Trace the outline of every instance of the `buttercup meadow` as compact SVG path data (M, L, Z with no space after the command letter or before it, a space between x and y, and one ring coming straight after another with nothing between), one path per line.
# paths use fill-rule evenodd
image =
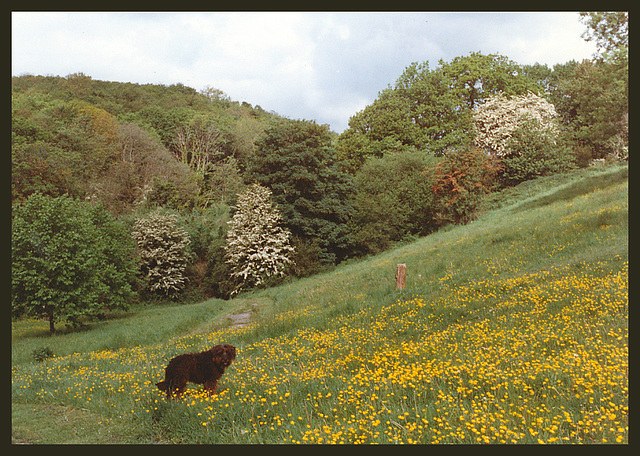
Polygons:
M385 253L338 267L334 271L242 295L231 301L212 300L192 305L173 305L114 316L83 331L46 335L47 321L21 320L12 325L12 390L14 438L43 443L213 443L324 444L479 444L628 443L628 172L625 166L571 173L561 179L542 179L495 197L476 221L436 232ZM237 358L219 382L219 394L209 397L200 385L190 385L181 399L170 401L156 387L168 360L179 354L203 350L224 342L237 346ZM247 326L233 326L225 316L250 308L252 315ZM395 290L394 272L397 263L407 263L406 289ZM33 359L33 350L47 346L53 354L40 362ZM59 417L45 425L45 412ZM75 425L64 426L64 416Z

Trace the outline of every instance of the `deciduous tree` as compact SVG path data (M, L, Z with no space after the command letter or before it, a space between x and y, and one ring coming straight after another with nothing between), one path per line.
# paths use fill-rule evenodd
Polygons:
M187 233L177 222L177 215L165 212L159 209L144 217L136 220L132 235L137 243L140 260L140 268L141 274L148 290L161 293L168 296L176 296L186 285L185 271L189 260L189 254L188 247L190 243L190 239Z
M290 243L290 232L282 226L282 216L272 202L272 191L258 184L254 184L238 197L236 212L230 222L225 249L227 260L232 269L232 275L239 280L239 284L235 292L265 285L270 278L284 276L286 271L292 264L291 256L294 250Z
M558 135L559 129L557 116L554 106L543 98L529 91L526 95L508 96L502 92L490 97L473 111L473 116L475 131L475 143L477 147L497 156L502 156L512 153L507 146L515 130L528 120L536 120L535 124L528 123L529 127L536 125L540 134L548 135L553 139Z
M628 61L629 36L628 19L628 12L624 11L614 11L606 12L601 11L597 12L580 12L581 21L587 25L588 29L583 33L582 37L587 41L594 40L602 57L606 60L610 59Z
M503 56L472 53L467 56L454 58L450 63L440 60L439 67L430 70L428 63L413 63L407 67L394 86L382 91L372 104L356 114L349 120L349 128L340 136L337 148L343 158L348 160L352 172L369 157L378 157L387 152L423 150L442 156L448 149L461 148L471 143L474 135L471 114L474 108L492 95L502 92L511 95L522 94L528 91L538 92L540 88L534 80L525 76L520 66Z
M11 277L12 285L12 312L14 316L25 315L48 318L50 325L50 331L54 333L56 321L67 321L76 324L81 316L97 315L107 309L126 309L133 294L131 285L135 274L135 268L132 242L124 226L111 217L101 205L92 206L87 203L64 196L54 198L35 193L22 204L14 208L11 243L12 265Z

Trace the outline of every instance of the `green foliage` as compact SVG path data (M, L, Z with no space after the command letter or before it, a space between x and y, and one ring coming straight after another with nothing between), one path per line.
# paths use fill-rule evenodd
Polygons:
M537 83L523 74L519 65L503 56L472 53L468 56L455 58L449 63L440 60L438 69L430 70L427 62L421 64L415 63L408 66L393 87L382 91L373 104L353 116L349 122L349 128L340 136L337 148L342 158L348 161L349 171L354 172L368 157L379 157L386 152L416 149L428 151L439 155L451 148L463 147L471 142L474 136L471 118L472 109L488 97L501 92L511 96L529 91L539 92L541 88Z
M282 119L269 127L257 145L257 149L247 168L247 179L271 189L275 202L282 212L283 222L293 235L306 241L318 240L321 250L319 259L322 263L331 264L344 258L350 249L350 242L347 224L352 210L347 202L352 190L350 177L340 170L335 151L331 146L331 139L327 126L319 125L312 121Z
M193 255L193 259L188 265L185 272L189 286L188 290L195 300L211 296L228 298L233 289L229 287L231 272L229 266L225 261L224 248L230 215L230 207L222 203L199 210L193 210L182 216L180 222L189 235L190 241L190 250Z
M157 210L145 216L136 220L132 234L137 243L140 260L140 271L144 281L146 289L152 292L158 292L168 296L175 297L186 285L185 269L190 259L188 248L191 241L187 233L177 222L177 215Z
M49 319L51 333L55 330L54 323L58 321L77 322L79 317L96 315L106 309L126 308L132 295L131 283L134 277L133 246L123 225L115 221L101 205L92 206L65 196L54 198L35 193L22 204L15 206L12 222L12 315L19 316L45 317Z
M59 196L65 193L76 195L88 195L91 190L90 181L94 180L110 165L117 154L115 133L116 125L112 116L106 112L75 100L65 102L38 94L33 96L15 93L12 99L12 161L16 164L12 178L12 197L14 201L21 200L34 193L41 192L54 196Z
M196 204L200 193L200 186L194 177L188 165L177 161L158 139L136 124L125 123L119 125L118 135L119 139L118 148L120 155L116 161L96 184L95 197L101 199L114 214L125 214L133 212L140 203L151 205L163 205L174 208L183 207L190 207Z
M62 150L54 145L43 141L36 141L30 144L13 142L11 153L11 179L12 201L19 202L36 193L57 197L66 194L78 197L84 193L78 181L74 179L73 172Z
M532 91L553 103L561 119L562 139L536 134L524 127L509 132L509 153L503 157L500 181L504 186L571 168L574 155L581 167L597 157L628 158L628 61L623 54L628 45L625 16L591 13L585 15L603 54L592 62L521 66L501 55L472 53L429 68L428 62L410 64L394 83L381 92L376 100L350 119L349 128L339 136L313 121L285 119L248 104L231 101L221 90L210 87L200 92L178 83L170 86L127 84L96 81L81 73L64 77L23 76L12 78L12 202L17 205L36 193L57 197L64 195L101 203L112 215L129 219L157 208L173 209L189 233L193 258L184 268L185 285L180 285L182 301L213 295L227 298L237 285L224 253L226 226L216 214L236 204L237 195L254 182L270 189L295 248L291 273L299 278L329 269L347 258L381 251L400 241L426 234L447 223L463 223L472 219L479 200L491 187L489 173L483 176L483 164L452 160L454 150L466 151L475 139L473 113L494 94L519 95Z
M178 208L208 205L210 199L232 200L239 180L238 173L255 149L255 143L269 119L277 116L245 103L232 102L211 89L202 93L178 83L170 86L127 84L94 80L80 73L65 77L22 76L12 78L12 200L19 201L36 192L57 196L67 193L79 197L91 197L100 200L116 215L132 212L136 204L144 200L155 176L164 184L173 188L178 195L172 198L158 197L156 203ZM227 166L231 157L237 160L235 172ZM223 192L218 192L219 185L225 188Z
M32 353L33 359L37 362L41 362L54 357L54 354L52 350L49 346L45 346L47 347L40 347L33 350Z
M465 226L456 226L366 260L341 265L334 271L233 300L144 308L117 319L101 322L90 330L46 338L23 331L35 323L21 320L12 327L12 408L20 418L12 421L12 436L34 443L276 443L471 443L628 442L628 175L626 166L612 169L591 168L527 182L496 196L500 208ZM219 394L209 399L199 385L191 385L181 400L168 403L153 383L160 378L167 361L176 354L201 350L223 341L239 347L239 356L222 378ZM245 328L224 328L218 323L226 315L257 302L257 321ZM395 264L408 263L407 290L394 291ZM49 343L57 358L36 365L30 350ZM64 414L77 419L72 430L51 419L51 411L60 412L59 404L65 404ZM84 427L100 433L78 432Z
M625 159L628 157L628 112L629 108L628 95L628 65L621 65L617 63L584 61L576 66L571 76L560 81L560 89L566 100L563 107L568 128L573 140L579 144L588 146L592 151L593 158L600 158L610 155Z
M345 133L338 146L343 159L353 162L351 169L356 170L368 157L380 157L386 152L396 152L418 145L420 133L415 124L410 121L410 106L411 100L398 91L388 88L380 93L374 103L352 117L349 122L350 127Z
M224 125L220 119L202 115L198 115L193 117L190 121L180 126L177 130L171 144L171 149L180 161L188 165L197 173L204 175L208 165L224 158L226 140L223 127Z
M621 60L628 61L629 43L628 11L618 11L604 12L580 12L581 20L589 27L582 36L587 41L595 40L602 57L606 60Z
M580 12L581 19L588 28L582 36L588 41L595 41L598 47L599 53L593 60L585 60L580 63L573 61L555 65L551 71L547 66L535 65L524 68L527 76L539 82L544 87L548 100L554 104L567 130L567 139L572 142L572 147L577 153L580 165L585 166L594 158L612 156L618 159L628 159L628 12Z
M378 253L389 248L392 244L410 235L425 235L437 228L434 218L434 198L431 190L433 170L440 159L421 152L388 154L382 157L368 160L360 169L354 179L356 191L353 201L354 213L352 220L352 229L357 250L361 253Z
M613 156L619 159L626 159L628 155L628 60L618 58L599 58L594 60L585 60L579 63L575 61L554 65L553 69L538 64L524 67L526 76L532 79L544 88L546 98L554 105L564 127L566 140L571 141L571 146L576 153L580 166L585 166L594 158Z
M463 105L471 109L477 104L482 102L490 96L502 92L508 96L523 94L529 91L537 92L539 88L528 79L521 74L521 67L515 62L508 59L507 57L495 54L485 55L475 52L467 56L455 58L448 64L441 60L439 62L445 75L449 78L451 88Z
M238 194L244 190L244 185L242 175L237 160L231 156L217 162L209 164L208 171L205 181L206 188L205 193L206 200L212 204L221 203L233 204Z
M555 132L546 131L537 119L526 119L512 132L511 137L506 144L506 152L501 158L501 168L499 174L499 179L503 185L512 186L531 179L557 173L565 172L575 167L575 157L571 149L559 141Z

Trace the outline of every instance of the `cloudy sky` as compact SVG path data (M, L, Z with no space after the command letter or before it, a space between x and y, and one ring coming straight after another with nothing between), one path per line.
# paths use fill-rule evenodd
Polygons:
M345 129L351 116L372 102L381 90L393 83L410 63L428 61L431 68L436 68L440 59L448 60L474 52L501 54L521 64L540 63L550 65L591 58L596 46L580 37L585 29L576 12L494 12L266 12L242 13L212 12L207 13L141 12L136 13L86 12L14 12L12 16L12 76L27 74L64 76L80 72L99 80L161 84L181 83L199 91L207 87L219 88L233 100L246 102L294 119L307 119L330 125L338 134Z

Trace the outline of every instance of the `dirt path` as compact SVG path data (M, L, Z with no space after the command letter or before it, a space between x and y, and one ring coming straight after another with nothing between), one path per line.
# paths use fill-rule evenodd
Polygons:
M233 322L230 327L242 327L246 326L249 322L251 315L250 311L245 313L242 313L228 316L227 318L231 319Z
M232 322L231 327L244 327L248 325L251 319L252 314L256 312L258 304L259 303L255 302L251 304L251 308L249 311L231 315L225 317L233 321Z

